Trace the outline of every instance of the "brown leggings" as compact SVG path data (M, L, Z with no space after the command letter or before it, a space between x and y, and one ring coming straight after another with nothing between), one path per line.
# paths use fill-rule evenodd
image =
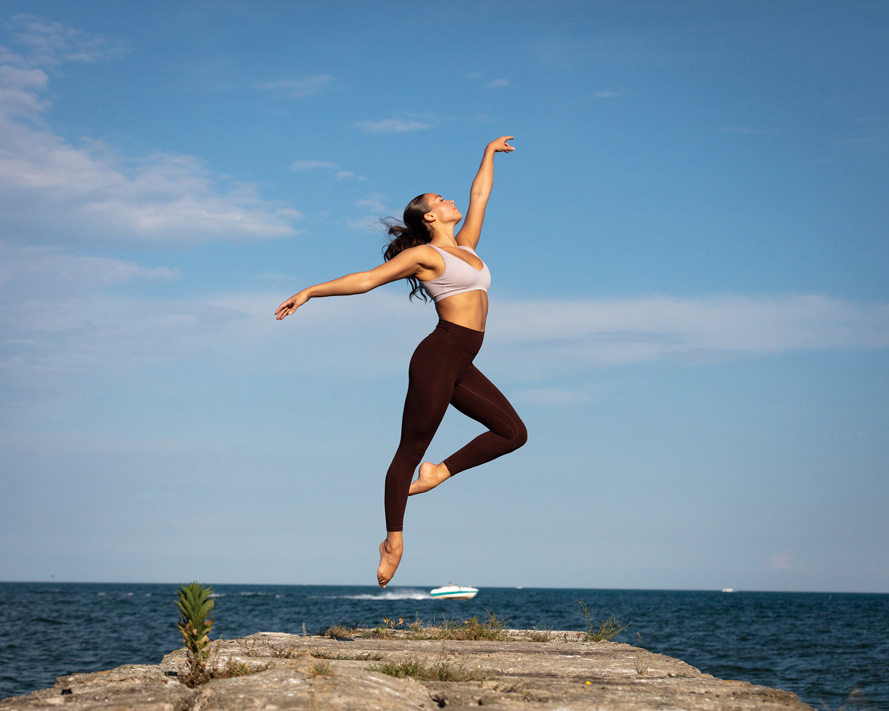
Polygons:
M418 345L411 359L409 370L409 384L404 408L400 443L387 473L385 487L385 507L387 531L401 531L409 490L413 475L444 416L449 404L489 429L443 461L451 475L492 460L522 446L527 440L526 428L514 409L502 394L472 363L482 344L484 333L441 320L435 330Z

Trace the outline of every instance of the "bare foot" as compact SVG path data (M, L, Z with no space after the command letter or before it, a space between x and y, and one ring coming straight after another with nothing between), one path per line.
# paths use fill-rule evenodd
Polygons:
M445 480L450 477L450 473L444 463L436 465L429 462L425 462L420 466L418 479L412 482L409 489L409 496L412 495L426 492L436 487Z
M400 531L396 537L391 532L387 538L379 545L380 558L380 562L377 573L378 583L384 589L394 575L400 563L403 553L403 544Z

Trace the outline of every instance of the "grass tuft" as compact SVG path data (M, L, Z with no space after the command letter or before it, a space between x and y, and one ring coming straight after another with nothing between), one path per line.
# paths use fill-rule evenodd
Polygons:
M453 665L445 660L432 664L427 665L423 661L413 658L396 662L386 662L369 667L367 671L374 671L396 677L408 677L423 681L457 682L466 681L483 681L488 678L488 673L481 669L467 670L464 664Z
M316 660L307 670L309 675L314 677L323 676L329 676L333 674L332 668L330 662L325 660Z
M350 628L340 624L332 625L325 629L320 635L325 636L335 639L340 638L346 638L354 636L359 631L355 628Z
M504 641L509 639L506 627L508 620L486 610L488 618L482 621L476 616L465 620L455 620L444 618L438 625L434 621L425 627L419 620L409 626L407 632L408 638L418 640L462 640Z
M613 614L606 619L598 620L594 619L597 611L591 611L589 605L580 600L577 600L582 609L582 613L578 613L585 619L585 630L580 636L583 641L594 642L609 641L615 638L623 631L629 627L631 623L623 624L615 618Z
M536 628L525 631L523 639L533 642L549 642L552 638L552 629L538 629Z
M335 653L317 650L309 650L307 653L314 658L321 659L343 661L380 661L385 659L385 655L380 653L374 653L370 652L358 654L351 654Z

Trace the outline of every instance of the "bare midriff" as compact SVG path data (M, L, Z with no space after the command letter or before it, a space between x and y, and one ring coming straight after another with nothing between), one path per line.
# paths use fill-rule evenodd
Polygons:
M471 329L484 332L488 307L487 292L480 290L476 290L453 295L443 299L435 304L438 315L440 319Z

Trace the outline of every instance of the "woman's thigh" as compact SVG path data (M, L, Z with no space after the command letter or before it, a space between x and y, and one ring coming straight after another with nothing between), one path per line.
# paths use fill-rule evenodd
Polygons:
M466 369L465 354L441 338L427 337L416 349L410 363L408 391L406 396L402 424L402 444L415 443L425 450L442 420L452 397L457 381Z
M507 399L492 382L473 365L455 386L450 404L463 414L479 422L493 432L507 437L514 436L525 428L521 419Z

